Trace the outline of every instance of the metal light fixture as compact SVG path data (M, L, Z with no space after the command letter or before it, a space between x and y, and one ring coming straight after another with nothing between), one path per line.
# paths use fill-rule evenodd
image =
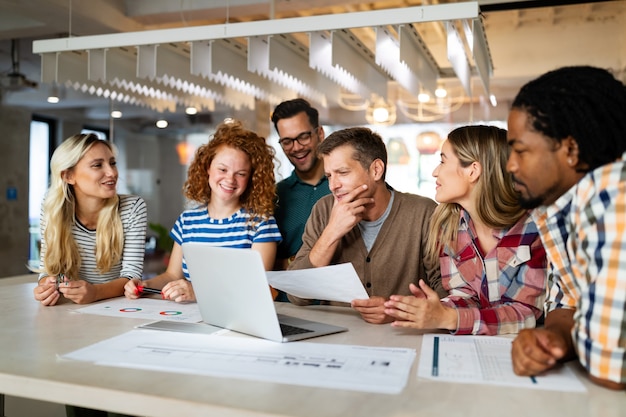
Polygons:
M461 108L462 105L469 101L463 92L463 86L456 89L451 89L437 88L435 92L435 97L432 97L428 94L424 92L420 93L417 100L407 94L398 94L398 99L396 103L399 110L404 116L416 122L431 122L443 119L455 111Z
M480 77L487 82L491 72L491 59L482 27L478 1L464 2L357 12L154 30L40 40L33 41L33 52L42 56L42 82L57 82L62 79L70 88L106 97L113 93L123 96L128 103L149 107L160 112L193 105L210 110L218 102L239 109L243 107L255 109L255 99L274 104L295 94L311 98L324 106L339 86L366 99L374 94L387 100L387 82L396 81L414 95L418 84L433 94L438 79L447 73L437 65L414 26L419 23L431 22L470 21L473 28L473 58L480 63ZM466 86L471 69L457 64L467 64L465 48L449 48L449 56L456 74ZM354 35L353 28L377 28L379 37L375 55ZM309 47L291 42L291 33L309 35ZM448 44L453 45L461 35L449 25ZM250 61L253 54L262 62Z
M53 104L57 104L60 100L60 91L59 87L56 82L54 83L53 83L50 89L50 92L47 98L47 102Z
M396 106L392 103L380 97L374 97L373 99L367 107L365 117L368 123L374 125L391 125L395 123L397 118Z

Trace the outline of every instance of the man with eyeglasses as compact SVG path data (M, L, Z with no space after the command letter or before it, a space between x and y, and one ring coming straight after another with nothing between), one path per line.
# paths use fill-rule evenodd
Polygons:
M294 167L292 174L277 184L277 201L274 214L283 239L278 247L275 269L282 270L286 268L301 246L304 227L313 206L320 198L330 193L327 180L324 174L323 162L317 155L317 147L324 139L325 135L323 127L319 125L319 112L305 100L300 98L281 102L273 112L271 119L279 136L279 142L288 159ZM282 301L288 301L283 293L279 293L277 300Z

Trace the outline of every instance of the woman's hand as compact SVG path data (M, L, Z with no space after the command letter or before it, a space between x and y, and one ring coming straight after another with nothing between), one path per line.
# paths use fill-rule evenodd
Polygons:
M141 283L140 279L134 278L134 279L127 280L129 281L124 285L124 294L126 298L131 299L135 299L139 298L141 294L139 291L138 287Z
M433 290L421 279L419 282L420 288L410 283L410 290L413 295L409 296L392 295L389 300L385 303L385 313L397 319L391 325L397 327L408 327L418 329L445 329L453 331L457 329L458 314L456 309L446 306L442 304L437 293Z
M45 306L50 306L55 305L58 301L61 295L56 286L57 282L57 276L47 276L41 279L40 279L38 284L33 291L35 299Z
M87 304L98 300L97 295L97 291L94 285L84 280L69 280L60 284L58 291L66 298L77 304Z
M189 302L196 301L195 294L191 282L185 279L179 279L174 281L170 282L163 287L162 291L162 295L164 299L168 299L177 302Z

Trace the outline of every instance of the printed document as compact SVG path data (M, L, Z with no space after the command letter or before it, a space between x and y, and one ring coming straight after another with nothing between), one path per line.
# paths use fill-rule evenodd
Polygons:
M299 385L390 394L400 393L405 386L416 354L414 349L373 347L300 342L294 343L280 343L249 337L235 337L212 334L178 333L173 337L170 331L136 329L65 355L64 359L92 362L101 365L254 380Z
M459 336L440 334L428 334L423 336L418 372L419 377L435 380L451 382L502 385L549 390L583 392L587 390L569 367L563 366L549 371L539 376L533 377L523 377L515 375L513 371L511 355L511 348L512 338L489 336Z
M349 303L355 299L368 299L369 297L351 263L345 263L336 265L299 270L279 271L267 271L268 282L272 287L301 298L343 302Z
M163 320L180 322L197 323L202 320L197 303L177 303L173 301L151 298L140 298L133 300L128 299L124 297L119 297L92 304L72 311L76 312L116 317L145 319L152 320Z

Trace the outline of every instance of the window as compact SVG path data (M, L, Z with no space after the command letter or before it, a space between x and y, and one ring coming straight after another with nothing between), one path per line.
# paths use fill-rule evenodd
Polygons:
M29 166L29 233L30 237L29 250L29 266L34 269L39 267L40 236L39 223L42 202L49 185L49 163L53 144L54 120L35 117L31 120L30 133Z
M83 134L87 134L91 133L96 135L99 139L104 140L109 140L109 131L106 129L97 128L97 127L84 126L80 133Z

